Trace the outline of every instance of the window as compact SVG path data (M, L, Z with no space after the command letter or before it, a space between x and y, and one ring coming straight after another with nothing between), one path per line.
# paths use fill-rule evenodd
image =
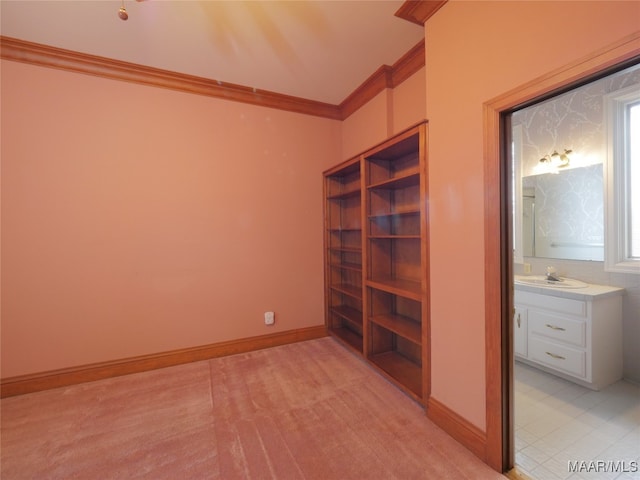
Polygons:
M608 153L606 173L607 177L605 184L607 204L606 215L606 238L605 267L606 271L633 273L640 274L640 84L615 92L605 97L608 125L607 131L608 139Z
M628 187L629 191L631 211L629 212L630 230L630 257L637 261L640 260L640 153L640 99L629 106L629 131L627 132L629 139L629 154L628 158L629 178L629 183Z

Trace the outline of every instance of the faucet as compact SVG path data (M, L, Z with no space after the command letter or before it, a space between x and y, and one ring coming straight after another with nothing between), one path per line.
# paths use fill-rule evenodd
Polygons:
M546 280L550 282L562 282L563 280L557 275L555 267L551 266L548 266L546 270Z

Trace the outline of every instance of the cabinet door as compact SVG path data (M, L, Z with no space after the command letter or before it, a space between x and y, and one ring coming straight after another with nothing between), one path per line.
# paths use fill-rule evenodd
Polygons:
M528 354L527 345L527 334L528 310L522 307L516 306L513 319L514 343L514 355L526 358Z

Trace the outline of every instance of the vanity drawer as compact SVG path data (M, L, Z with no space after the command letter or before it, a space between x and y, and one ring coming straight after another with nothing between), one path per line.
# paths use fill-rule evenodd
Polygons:
M557 315L547 311L538 310L531 308L528 313L528 330L530 335L532 333L540 335L559 341L581 347L586 347L586 321L579 319L573 319Z
M547 295L543 295L535 293L515 290L514 295L514 300L516 304L525 304L535 306L539 305L545 307L543 308L561 313L565 313L578 316L586 316L587 312L586 301Z
M534 337L529 339L529 358L541 364L560 371L582 378L586 378L586 352L569 347L556 344L539 338Z

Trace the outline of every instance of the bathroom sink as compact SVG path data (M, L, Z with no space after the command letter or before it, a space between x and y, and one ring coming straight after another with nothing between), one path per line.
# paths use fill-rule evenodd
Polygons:
M517 284L546 287L568 289L584 288L588 286L588 284L578 280L563 277L559 277L561 281L560 282L547 280L546 275L515 275L514 281Z

